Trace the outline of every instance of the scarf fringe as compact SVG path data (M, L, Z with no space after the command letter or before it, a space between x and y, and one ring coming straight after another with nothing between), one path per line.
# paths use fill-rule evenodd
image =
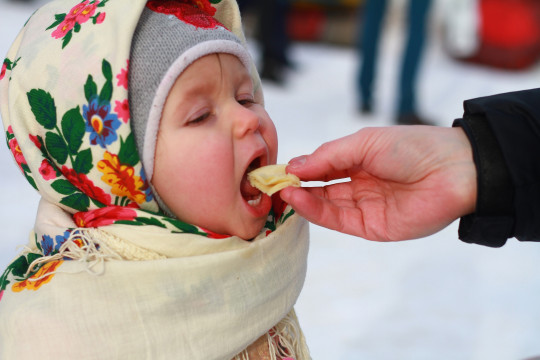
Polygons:
M66 260L73 260L85 264L84 268L76 273L85 271L92 275L101 275L105 270L104 262L108 260L119 260L123 258L120 255L104 242L101 237L96 236L97 229L82 229L78 228L73 230L68 238L59 249L58 253L53 255L40 257L31 263L26 273L27 278L34 270L41 265L55 261ZM38 281L61 271L53 271L42 276L29 278L30 281ZM25 253L33 252L31 248L26 248ZM93 270L97 265L101 266L99 270Z
M266 339L268 346L269 360L312 360L306 342L305 337L300 327L299 322L294 309L292 309L276 326L266 333ZM233 358L233 360L264 360L262 359L250 359L248 348L247 348Z
M141 248L104 231L96 228L78 228L73 230L68 238L62 245L57 253L53 255L40 257L31 263L26 273L27 278L38 267L42 265L53 261L68 260L73 260L85 264L85 267L80 271L74 273L85 271L92 275L101 275L105 270L105 261L114 260L129 260L134 261L153 260L166 258L167 257L152 251ZM29 278L30 281L38 281L46 277L64 271L54 271L35 278ZM22 254L33 252L36 250L26 247ZM99 270L93 270L97 265L101 266Z

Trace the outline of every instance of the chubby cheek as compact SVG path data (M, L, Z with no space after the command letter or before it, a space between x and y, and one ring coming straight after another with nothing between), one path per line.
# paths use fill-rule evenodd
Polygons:
M271 164L275 164L277 160L278 148L278 141L277 132L274 123L268 118L263 124L261 128L261 133L265 142L267 145L269 152L269 160Z
M185 193L189 193L189 197L195 197L207 199L208 202L214 202L222 197L224 193L229 193L231 184L229 183L233 178L231 171L232 167L230 157L225 155L225 151L216 151L212 152L202 151L194 151L191 156L178 158L177 174L181 174L184 179L182 183L183 189L179 190Z
M200 147L195 146L185 150L185 154L178 154L168 170L171 177L176 177L175 185L175 191L169 198L172 204L166 203L179 219L204 226L198 223L203 219L213 220L215 209L225 209L233 200L232 196L237 193L238 189L232 185L234 177L231 173L232 166L229 152L225 149L218 150L211 142L206 142L206 146Z

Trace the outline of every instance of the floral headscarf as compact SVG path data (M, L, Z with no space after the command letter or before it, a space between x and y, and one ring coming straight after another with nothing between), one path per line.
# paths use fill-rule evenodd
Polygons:
M151 191L141 164L130 125L128 93L129 52L132 34L137 21L121 23L127 30L119 32L113 18L108 14L120 11L125 18L137 19L144 5L144 1L126 3L118 0L86 0L69 8L68 1L55 1L40 9L29 21L5 60L1 80L2 98L1 107L8 145L19 167L29 183L49 202L56 204L73 216L74 221L79 228L97 227L122 223L136 226L155 225L176 232L186 232L214 238L228 237L162 215ZM175 9L168 11L199 27L211 27L219 24L214 18L220 0L193 1L199 8L208 12L209 16L203 17L197 15L191 2L169 0L163 2L151 1L148 5L166 12L168 3L176 4ZM61 234L37 234L37 244L46 256L54 254L68 238L73 229L68 229ZM273 214L267 225L269 231L276 229ZM12 100L12 94L22 90L26 96ZM33 46L20 47L16 46L23 40ZM0 282L0 291L6 287L5 283ZM33 68L31 72L23 70L25 66ZM34 77L35 72L40 74L39 80ZM51 13L48 18L40 13ZM88 38L98 40L91 44ZM45 57L49 62L38 61ZM112 40L110 33L117 34ZM84 58L92 60L82 62Z
M140 161L130 124L128 97L128 78L131 38L147 0L54 0L36 11L19 34L4 60L0 73L0 108L8 146L25 178L43 196L29 249L12 263L0 278L0 313L8 290L14 293L39 289L53 278L69 259L88 260L118 259L118 249L95 240L101 228L119 238L128 233L135 243L143 247L136 252L155 251L154 258L214 254L227 249L247 249L248 243L170 218L161 213L151 191ZM166 0L157 4L176 3L176 14L200 26L215 26L210 19L216 19L244 41L236 2L227 0ZM297 268L295 285L278 320L291 309L303 282L307 241L289 245L298 247ZM282 205L274 208L260 237L265 239L294 213ZM176 234L196 235L187 243L197 245L189 250L163 249L168 242L159 243L158 238L168 238ZM190 12L194 5L209 14L204 24ZM137 234L153 234L157 231L155 237L137 239ZM132 253L127 258L150 259ZM223 243L206 241L201 239L223 239ZM258 87L258 77L253 70L254 81ZM90 259L87 254L102 254Z

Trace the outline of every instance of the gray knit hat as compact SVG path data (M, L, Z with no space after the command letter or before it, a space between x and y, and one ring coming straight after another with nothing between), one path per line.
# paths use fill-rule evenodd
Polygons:
M192 63L203 56L216 53L225 53L234 55L250 70L252 62L250 55L242 43L235 35L214 19L210 13L186 1L162 0L149 0L142 14L134 34L131 47L129 78L129 102L132 128L137 146L147 177L150 183L153 175L154 159L157 136L163 109L167 96L179 75ZM163 205L157 196L163 210Z

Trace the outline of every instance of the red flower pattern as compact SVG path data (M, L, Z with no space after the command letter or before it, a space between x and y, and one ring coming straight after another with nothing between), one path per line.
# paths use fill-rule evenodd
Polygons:
M179 20L192 25L198 28L212 29L223 25L217 21L214 17L216 10L210 3L209 0L150 0L146 5L149 9L159 13L176 16Z
M91 180L84 174L77 173L72 169L63 166L61 170L62 173L70 183L77 187L80 191L93 199L98 201L105 205L111 205L111 196L103 191L101 188L95 186Z
M9 141L9 147L18 165L21 169L22 171L22 165L27 163L23 155L20 147L16 138L14 138Z
M68 13L67 17L73 16L78 24L82 24L89 20L94 14L99 3L99 1L92 3L88 0L87 0L80 4L75 7Z
M37 136L33 135L30 134L29 137L31 141L35 144L38 149L41 149L42 146L40 141L39 140Z
M89 0L86 0L76 5L66 14L66 18L64 19L72 19L76 21L78 21L79 17L84 9L89 4ZM82 19L85 17L83 16L80 18Z
M101 2L97 0L86 0L71 8L69 12L64 14L56 14L55 18L58 19L46 30L56 27L56 28L51 34L52 37L58 39L63 39L63 48L70 42L72 35L72 30L78 32L81 25L92 19L94 24L100 24L104 22L106 14L100 12L96 13L98 6L102 7L109 0L105 0Z
M105 226L113 224L119 220L128 220L130 221L135 219L137 215L134 210L126 207L113 206L103 208L84 212L79 212L74 214L73 218L77 226L85 228Z
M74 18L69 18L65 17L67 18L60 24L58 26L51 34L51 36L57 39L60 39L65 37L68 32L72 30L74 27L76 23L76 19Z
M105 20L106 14L107 13L99 13L99 14L96 19L96 24L101 24Z
M125 69L121 69L121 72L116 77L118 80L117 86L124 87L122 88L128 89L128 80L129 64L129 60L127 60L127 64Z
M129 107L129 103L127 99L126 99L122 101L115 101L115 107L114 112L117 113L118 118L119 118L125 123L127 123L130 117Z
M0 80L2 80L5 76L7 69L7 62L3 62L0 72Z
M43 160L41 165L39 169L39 172L45 180L51 180L56 178L57 177L56 172L52 166L47 160Z
M232 236L230 235L220 234L216 233L204 228L200 227L199 227L201 231L202 231L207 234L208 238L215 239L222 239L227 238Z

